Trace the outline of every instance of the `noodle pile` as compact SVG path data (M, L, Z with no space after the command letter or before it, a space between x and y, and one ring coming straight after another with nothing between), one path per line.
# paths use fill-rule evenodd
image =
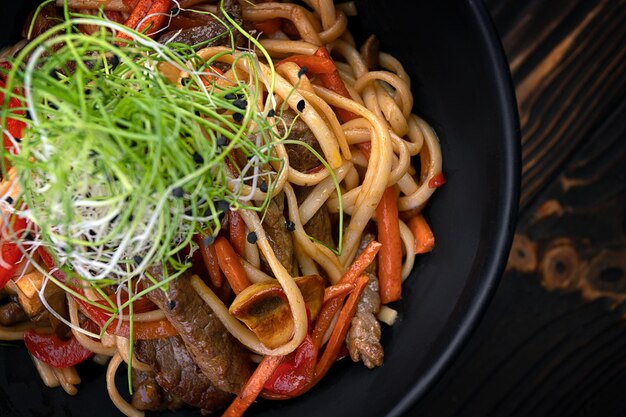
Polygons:
M118 368L123 362L136 370L150 372L151 368L133 356L134 330L143 324L168 322L162 309L133 313L133 303L151 291L162 291L189 268L184 254L200 249L195 236L198 230L212 230L209 242L219 239L223 216L213 202L224 200L228 203L228 212L237 212L243 221L245 250L238 256L250 283L276 282L284 292L293 320L293 333L287 342L271 348L229 310L228 300L198 276L191 277L192 286L232 335L252 354L267 357L286 356L301 346L310 330L306 301L294 278L300 276L318 275L325 278L327 287L345 284L344 276L355 262L365 235L376 227L377 213L386 190L391 189L400 215L397 220L402 254L401 281L410 276L419 243L408 220L418 216L442 180L442 157L438 141L430 126L414 113L410 78L400 63L389 54L375 51L378 68L371 69L347 28L348 16L356 13L353 2L334 5L331 0L305 0L307 7L283 2L242 2L243 28L225 13L224 25L230 34L244 34L247 47L209 46L192 51L151 40L164 31L181 11L218 15L222 9L216 2L180 0L166 13L157 13L163 27L133 32L155 16L148 15L130 30L98 14L98 7L119 14L124 22L131 12L121 1L69 1L71 7L84 7L68 13L69 20L47 41L22 53L23 67L9 70L24 83L11 87L8 82L3 94L10 94L13 87L19 90L27 110L20 115L34 133L40 120L55 119L55 98L42 98L28 88L36 89L38 72L51 60L49 50L71 44L68 27L89 27L95 39L115 39L115 36L129 39L128 49L114 45L101 63L110 60L110 51L122 50L132 74L160 71L170 83L157 94L172 95L189 90L199 108L172 110L173 119L184 127L172 134L181 136L185 126L202 126L199 134L207 144L192 141L183 146L215 146L202 152L210 152L212 158L228 161L228 155L243 154L244 165L224 163L219 170L194 167L172 174L172 185L158 190L160 196L127 219L128 204L136 204L131 193L115 201L103 190L112 183L110 193L124 193L104 176L98 188L82 189L80 181L66 185L76 196L71 204L93 202L91 193L103 192L104 203L90 211L87 227L76 220L55 220L54 203L46 203L54 176L28 165L47 157L45 146L29 150L27 143L11 136L5 122L7 109L2 110L5 147L21 148L21 164L3 168L1 184L2 242L17 241L23 253L21 264L3 290L18 301L41 303L56 322L65 323L82 346L95 354L94 361L105 364L108 360L107 387L112 401L127 416L144 415L121 397L113 381ZM289 270L278 257L264 225L267 206L274 198L282 197L294 244L294 264ZM320 169L299 171L291 164L288 146L297 146L302 153L313 149L289 138L291 126L281 116L293 111L319 142ZM321 82L312 69L299 64L297 57L319 55L320 48L327 48L350 97L345 96ZM247 105L238 123L220 122L231 147L222 149L214 145L221 135L211 132L205 108L215 108L216 114L235 114L237 111L223 96L245 97ZM80 380L74 366L58 369L32 357L44 382L48 387L62 386L69 395L75 395ZM306 225L323 208L329 211L335 230L336 248L312 238L305 231ZM53 329L30 320L12 326L0 326L0 340L22 340L29 329L51 333ZM105 308L111 319L105 325L85 326L85 318L94 319L91 308ZM29 219L38 226L28 226L28 240L13 229L15 215ZM171 199L182 186L193 187L211 196L201 199L180 194L180 200ZM161 282L149 275L150 267L161 262L169 272ZM265 22L283 22L271 33L244 30ZM2 53L9 62L28 46L26 40ZM376 317L391 325L395 318L395 311L384 305ZM122 216L118 231L113 227L97 229L98 221ZM223 179L216 192L202 179L212 175ZM150 155L151 144L141 149L143 139L137 132L140 150L127 150ZM74 164L72 170L92 175L88 165ZM61 294L64 312L48 301ZM50 252L56 267L45 260L40 247ZM38 141L44 144L48 133L38 131ZM307 186L309 193L302 199L297 190ZM129 127L115 127L115 134L123 134ZM85 35L75 45L89 45ZM20 161L20 155L7 156L9 161ZM85 217L86 210L69 212ZM102 244L107 236L114 236L107 244ZM323 343L327 341L333 328L329 329ZM340 115L351 114L350 121Z

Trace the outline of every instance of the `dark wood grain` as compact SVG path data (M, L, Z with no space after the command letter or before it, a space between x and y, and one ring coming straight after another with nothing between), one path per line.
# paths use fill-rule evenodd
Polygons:
M520 219L506 272L484 319L456 361L432 390L409 414L427 416L626 416L626 204L626 1L488 0L487 5L501 34L515 83L522 131L523 173Z

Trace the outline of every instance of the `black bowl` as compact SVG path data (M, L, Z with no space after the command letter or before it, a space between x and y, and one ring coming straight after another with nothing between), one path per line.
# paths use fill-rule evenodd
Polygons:
M436 193L426 212L438 240L435 251L419 259L412 275L405 284L403 300L395 305L401 314L395 326L384 329L385 366L371 371L345 360L338 364L321 384L301 398L285 402L262 402L253 406L248 415L263 416L399 416L429 388L459 350L478 321L496 285L506 260L513 231L517 205L519 171L518 123L514 95L506 62L498 38L483 4L479 1L357 0L359 16L350 23L359 40L373 32L379 36L383 49L400 59L412 78L416 112L432 124L441 141L447 184ZM0 415L25 416L38 415L109 416L117 414L107 395L102 370L85 369L79 394L72 399L59 389L47 389L41 382L24 349L18 346L1 346L0 351ZM8 2L0 19L0 38L3 44L16 40L31 2ZM184 410L181 415L198 415L197 410ZM120 390L124 392L125 378L120 374Z

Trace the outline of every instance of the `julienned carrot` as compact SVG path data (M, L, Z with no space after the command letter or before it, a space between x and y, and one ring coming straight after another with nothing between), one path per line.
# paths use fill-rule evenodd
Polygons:
M146 30L150 30L150 34L156 33L164 24L169 12L173 6L173 0L139 0L124 25L143 33ZM118 38L130 40L130 37L124 34L120 34Z
M324 336L330 327L337 312L341 308L342 302L342 297L336 297L324 303L317 318L312 332L312 336L315 347L319 349L322 344ZM354 284L359 276L363 274L367 267L372 263L382 246L380 242L372 241L366 247L353 262L347 271L343 275L338 284Z
M347 98L351 98L349 92L340 76L339 72L335 66L334 72L327 74L319 74L319 78L323 85L330 90ZM359 117L346 109L336 108L335 110L344 123ZM332 60L328 51L325 47L321 47L316 51L314 55Z
M222 237L218 237L214 244L215 246L217 257L220 268L224 274L235 294L238 294L251 284L243 267L240 262L238 257L228 240Z
M352 320L356 312L360 297L369 281L368 276L362 275L356 279L356 286L353 292L349 296L345 304L340 313L325 349L315 368L314 381L317 382L325 375L337 358L337 356L344 342Z
M429 252L433 249L435 242L435 237L430 227L423 216L424 215L419 214L409 219L408 225L415 239L415 254L421 254Z
M283 360L284 356L265 356L259 364L243 388L240 394L236 397L228 408L221 417L241 417L250 406L254 402L261 392L265 384L274 373Z
M323 302L325 303L332 299L345 296L349 293L355 288L355 284L351 283L339 283L326 288L325 287Z
M379 269L379 278L381 302L384 304L399 300L401 296L401 290L402 278L401 274L402 266L402 250L400 233L399 228L399 220L396 193L393 187L389 187L385 191L376 211L376 216L378 227L378 239L382 244L378 261Z
M235 251L238 255L243 256L245 251L246 236L245 235L245 224L241 216L238 212L234 211L229 211L230 241Z
M207 269L209 276L210 280L214 287L219 288L223 285L223 276L221 272L216 251L214 244L207 245L202 235L197 235L195 241L199 245L204 264Z

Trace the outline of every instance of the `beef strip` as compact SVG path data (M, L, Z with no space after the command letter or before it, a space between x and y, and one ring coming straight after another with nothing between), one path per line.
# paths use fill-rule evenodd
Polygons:
M381 331L380 324L374 314L378 312L380 308L379 285L377 277L372 274L367 274L369 279L368 284L365 289L358 304L357 311L352 321L346 340L349 352L353 361L358 362L360 359L369 369L383 364L384 353L381 343L380 345Z
M286 229L286 219L284 215L285 197L282 193L271 200L264 215L262 224L269 242L278 259L287 271L291 271L293 266L294 250L294 246L292 234ZM271 269L263 256L261 255L262 267L265 272L272 274Z
M34 22L32 20L35 10L30 15L26 20L22 32L22 36L27 39L31 40L39 36L59 23L62 19L59 10L55 4L49 3L40 10ZM31 28L31 23L32 22L32 31Z
M132 373L133 393L132 398L132 405L137 409L143 411L161 411L168 409L173 411L182 408L185 403L180 399L164 390L158 383L155 374L151 372L150 373L133 370Z
M181 337L175 336L167 338L152 340L141 340L136 342L134 351L138 359L151 367L155 373L155 379L159 386L174 399L179 399L189 405L200 408L204 415L227 406L235 395L227 393L216 388L198 366L187 349ZM145 389L139 392L147 398L157 397L151 394L150 386L144 382ZM172 403L171 401L160 401L171 407ZM167 398L160 396L162 400Z
M335 246L332 234L332 226L329 212L326 206L324 204L311 218L304 226L305 232L310 236L330 247L334 247ZM298 187L296 191L298 205L303 202L313 189L313 187Z
M167 294L162 291L151 291L148 296L165 314L168 319L179 333L191 355L199 367L213 384L220 390L232 393L238 393L250 376L250 359L240 344L226 329L211 309L200 297L191 285L189 276L185 274L169 283ZM151 268L151 274L158 280L162 280L162 267Z
M233 27L228 22L223 14L219 10L218 15L220 20L209 15L204 22L198 22L202 25L181 30L176 30L168 31L159 38L159 42L164 44L171 41L186 44L191 46L206 42L202 47L219 46L231 46L233 41L229 33L233 33L235 47L242 47L245 43L245 37ZM241 7L237 0L225 0L224 5L224 9L237 24L241 26L243 22Z
M360 360L369 368L383 365L384 351L380 343L381 333L381 327L375 315L379 312L380 308L379 283L377 277L374 273L376 266L373 262L366 270L369 281L360 299L357 307L357 311L351 323L346 339L348 350L353 361L357 362ZM362 238L359 250L359 254L375 237L369 233L365 233Z
M314 149L318 153L323 156L319 143L305 122L298 118L296 120L296 113L289 109L283 112L282 117L287 129L291 128L290 134L288 139L302 141ZM301 172L305 172L311 169L315 168L321 164L320 160L304 146L297 144L287 144L285 147L289 157L290 166L296 170ZM281 136L285 134L283 123L278 123L279 133Z

